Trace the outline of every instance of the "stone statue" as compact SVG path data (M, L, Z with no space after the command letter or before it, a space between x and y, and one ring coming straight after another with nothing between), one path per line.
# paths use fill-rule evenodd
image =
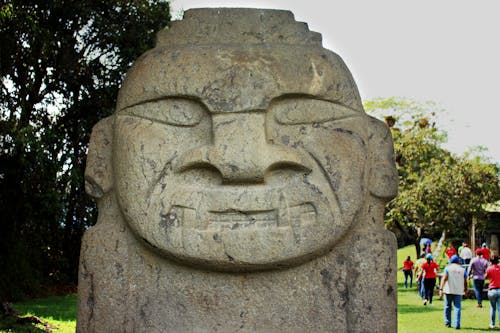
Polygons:
M84 234L80 261L77 331L87 332L396 332L396 238L383 227L384 204L398 193L391 135L385 124L365 114L356 85L340 57L322 47L320 34L308 30L306 24L294 21L290 11L222 8L186 10L184 18L158 34L157 46L140 57L128 73L120 91L115 115L100 121L93 129L85 174L87 192L97 200L99 212L98 223Z

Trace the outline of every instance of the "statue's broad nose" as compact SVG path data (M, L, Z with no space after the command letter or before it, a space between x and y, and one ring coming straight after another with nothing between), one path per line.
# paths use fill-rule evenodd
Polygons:
M213 114L213 144L193 149L183 154L174 165L175 171L180 172L188 169L202 167L207 164L216 168L220 173L225 183L251 182L259 183L264 181L265 173L270 167L291 168L310 171L310 167L304 157L292 148L270 144L266 141L265 120L265 112L247 112L243 113Z

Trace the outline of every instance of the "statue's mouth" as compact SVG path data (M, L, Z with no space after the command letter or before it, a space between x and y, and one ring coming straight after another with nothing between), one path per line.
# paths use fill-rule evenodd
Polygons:
M131 224L148 244L169 257L181 262L217 270L247 270L270 269L294 265L330 250L335 240L342 235L349 224L343 223L341 210L334 192L327 186L316 186L317 182L310 181L304 177L293 177L289 180L281 176L277 181L251 185L230 184L219 185L170 182L165 188L159 184L143 216L154 219L154 223Z
M284 205L273 209L259 210L243 210L235 209L199 211L189 207L173 205L170 210L161 214L161 222L164 227L180 227L211 231L227 231L248 228L261 228L298 227L307 224L315 223L317 214L315 206L311 203L307 202L290 207Z
M151 194L148 207L138 219L128 221L144 223L130 223L139 236L156 251L179 262L212 270L233 271L248 271L293 266L329 251L335 242L345 231L350 224L343 221L341 208L338 204L338 199L330 187L317 185L319 181L314 182L304 177L280 178L276 181L253 185L229 184L220 185L171 182L166 186L159 184ZM134 217L125 211L125 218Z

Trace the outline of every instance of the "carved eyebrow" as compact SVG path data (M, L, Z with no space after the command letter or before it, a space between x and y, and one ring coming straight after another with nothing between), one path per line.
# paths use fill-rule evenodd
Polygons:
M284 98L276 101L269 107L274 111L274 116L277 122L283 124L301 124L318 123L338 120L355 117L359 117L365 114L361 112L340 104L329 101L309 98Z
M203 108L208 109L208 108L198 96L190 95L175 94L171 95L166 95L154 98L144 99L146 100L140 100L134 103L129 104L123 107L119 110L117 110L117 112L121 112L130 108L135 107L139 105L166 100L185 100L190 101L194 103L200 104Z
M153 121L176 126L184 126L188 127L197 125L206 113L207 112L204 105L193 99L174 97L176 98L166 98L144 101L124 108L119 111L120 114L134 116Z

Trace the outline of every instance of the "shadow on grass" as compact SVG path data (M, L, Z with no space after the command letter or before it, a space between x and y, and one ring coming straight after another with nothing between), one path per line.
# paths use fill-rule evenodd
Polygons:
M54 296L41 299L36 299L14 304L15 309L22 315L29 313L33 314L39 317L48 318L50 317L57 320L68 321L74 321L76 317L76 308L77 298L76 293L64 296Z
M416 288L406 288L402 287L404 288L399 288L398 291L400 293L409 293L413 294L418 295L418 290L417 292Z
M433 306L415 305L402 304L398 305L398 311L400 314L413 313L411 314L418 313L439 312L443 312L442 306Z
M474 332L478 331L493 332L499 332L499 330L497 329L481 328L465 326L461 326L461 329L464 330L473 330Z
M16 318L12 317L9 317L0 319L0 332L5 332L28 333L45 333L48 331L45 329L43 329L31 323L26 323L22 324L17 322Z
M410 292L413 293L418 294L417 289L417 285L415 284L414 283L412 287L405 288L403 283L399 282L398 285L398 292L406 293Z

